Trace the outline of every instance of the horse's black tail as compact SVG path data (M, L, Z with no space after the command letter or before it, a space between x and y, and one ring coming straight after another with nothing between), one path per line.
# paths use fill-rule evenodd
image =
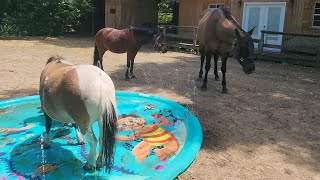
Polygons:
M99 59L99 54L96 44L95 46L93 60L93 65L98 66L100 69L101 67L99 67L99 64L101 65Z
M103 131L100 136L101 136L102 140L102 144L100 144L100 148L103 148L102 153L102 157L105 161L106 166L106 170L110 173L110 171L114 162L114 150L115 140L115 136L117 132L116 119L117 121L117 114L114 103L110 103L111 107L110 106L106 108L105 112L103 114Z

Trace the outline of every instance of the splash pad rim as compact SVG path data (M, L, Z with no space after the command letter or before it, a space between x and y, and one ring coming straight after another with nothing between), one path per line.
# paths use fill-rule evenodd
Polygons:
M149 98L155 101L161 102L169 105L173 107L177 110L183 112L188 113L188 120L184 122L186 126L187 132L186 141L184 145L173 161L175 164L175 166L167 169L166 171L162 173L161 179L173 179L175 178L187 170L192 163L196 157L201 147L203 138L202 128L198 119L192 112L178 103L168 99L157 96L136 92L116 91L116 98L119 98L127 96L139 98ZM12 106L22 105L21 104L34 102L40 100L39 95L35 95L31 96L25 96L3 100L0 100L0 109L8 108ZM147 179L153 179L156 177L150 177ZM155 178L160 178L159 176Z

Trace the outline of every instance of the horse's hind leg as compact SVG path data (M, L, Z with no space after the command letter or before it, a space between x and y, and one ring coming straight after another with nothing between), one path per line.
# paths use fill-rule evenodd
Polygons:
M45 119L46 123L45 121L46 133L45 138L43 144L44 149L48 149L50 147L51 135L50 135L51 133L50 128L51 130L52 122L52 118L49 117L45 111L44 113Z
M100 145L99 154L97 160L96 166L98 167L96 168L101 168L103 167L105 163L103 157L104 157L104 153L106 153L102 147L103 143L103 138L101 137L99 137L99 147ZM99 128L99 132L101 132L106 131L103 128L103 121L101 117L98 121ZM100 136L102 136L102 133L100 133Z
M202 78L203 72L203 66L205 58L205 54L203 49L201 48L198 50L200 51L200 55L201 57L200 58L201 62L199 74L199 78Z
M206 60L205 71L206 69L205 76L203 82L203 84L201 88L201 90L206 91L207 89L207 79L208 73L211 67L211 53L206 53Z
M222 84L223 88L222 86L222 93L224 93L224 94L228 92L228 91L226 87L226 67L227 59L229 55L229 54L222 56L222 63L221 70L223 75Z
M81 145L85 144L84 140L79 130L79 127L75 124L73 124L74 129L75 127L77 139L78 140L78 144Z
M217 68L218 58L219 60L219 55L215 54L214 55L214 70L215 80L217 80L218 82L219 78Z
M93 170L95 168L96 164L96 155L97 139L95 135L91 126L87 132L86 131L85 137L89 144L90 150L88 160L86 164L82 167L86 170Z

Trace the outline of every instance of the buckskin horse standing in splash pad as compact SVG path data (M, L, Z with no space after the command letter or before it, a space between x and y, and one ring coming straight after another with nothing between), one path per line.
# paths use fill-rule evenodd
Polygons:
M105 164L108 171L110 171L113 161L115 139L115 135L117 130L116 125L117 116L116 105L115 91L113 82L107 74L99 68L91 65L75 65L59 56L55 56L48 59L47 63L41 74L40 81L40 87L39 92L41 105L45 118L46 133L44 141L44 148L49 148L51 139L50 134L52 119L65 123L69 123L76 124L77 137L81 139L79 129L84 135L90 146L90 151L87 163L82 167L87 170L101 167ZM99 141L100 149L98 159L96 157L96 149L98 141L93 131L92 126L95 121L98 121L100 136Z
M242 65L243 70L246 74L250 74L255 71L254 56L254 50L253 39L250 37L254 30L254 28L249 31L250 32L245 32L231 14L231 13L222 7L215 10L207 12L199 22L198 26L197 37L199 41L199 49L201 56L201 64L199 74L199 78L202 78L203 72L203 63L206 58L205 75L201 89L205 91L207 88L207 76L209 71L211 67L211 56L214 55L214 69L215 79L218 80L219 78L217 68L217 62L220 55L222 62L221 70L223 75L222 84L222 93L227 93L226 82L226 65L227 59L232 51L235 59Z
M125 76L126 79L131 79L136 77L133 73L134 60L137 53L140 50L141 46L149 42L153 41L154 47L158 52L167 53L167 48L164 42L164 37L162 33L157 29L151 30L146 28L130 27L129 28L120 30L112 28L104 28L100 30L96 33L96 38L94 54L94 60L93 65L100 66L102 70L104 70L103 65L103 56L108 50L114 53L120 54L121 53L127 53L127 68ZM128 71L130 67L130 72Z

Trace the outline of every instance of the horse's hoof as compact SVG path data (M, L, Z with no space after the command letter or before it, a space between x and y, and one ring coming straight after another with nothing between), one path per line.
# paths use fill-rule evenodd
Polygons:
M136 77L133 73L130 78L131 79L137 78Z
M125 79L125 80L129 81L130 79L130 78L126 76Z
M219 81L220 80L219 76L216 76L215 79L215 81Z
M223 89L222 92L223 94L227 94L228 92L228 90L227 89Z
M49 149L50 148L50 144L43 144L43 149Z
M73 124L71 123L64 123L63 127L64 126L69 127L73 127Z
M103 164L101 163L97 163L96 168L97 170L101 170L103 168Z
M79 140L78 145L84 145L86 143L84 141L80 141Z
M202 79L202 75L199 74L198 78L201 79Z
M207 86L202 86L201 89L203 91L207 91Z
M99 155L97 159L96 166L97 169L101 169L104 165L104 163L102 157Z
M89 164L88 165L88 161L83 167L84 170L90 171L95 169L95 167Z

